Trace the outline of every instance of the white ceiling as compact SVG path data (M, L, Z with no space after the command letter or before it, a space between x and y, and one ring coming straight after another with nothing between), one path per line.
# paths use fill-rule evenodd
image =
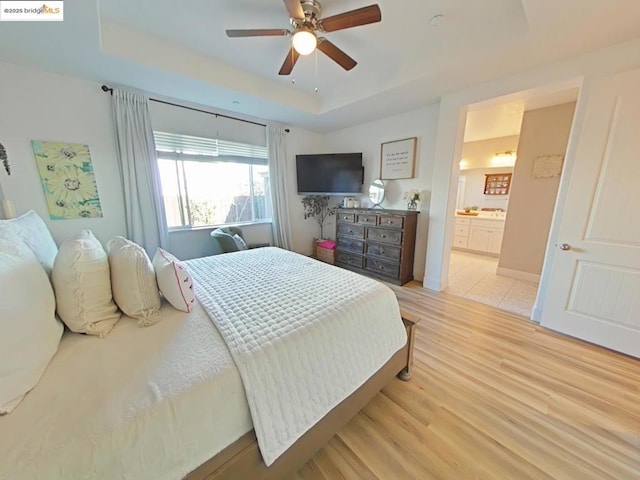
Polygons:
M382 13L381 23L330 33L325 36L359 62L351 72L346 72L322 54L316 55L301 58L293 71L294 80L276 75L290 46L288 37L226 38L225 28L288 28L288 16L282 0L191 0L187 2L152 0L65 0L65 22L4 23L0 29L0 60L31 65L51 71L143 89L151 93L272 120L301 125L317 131L327 131L394 114L437 101L444 93L587 51L640 37L640 1L632 0L378 0ZM371 4L376 0L323 0L324 17ZM428 21L435 14L445 14L444 22L435 28Z

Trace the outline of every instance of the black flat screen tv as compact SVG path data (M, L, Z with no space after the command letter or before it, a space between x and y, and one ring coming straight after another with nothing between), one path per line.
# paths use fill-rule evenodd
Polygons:
M305 195L355 195L361 193L364 174L364 169L362 163L362 153L337 153L333 154L312 154L296 155L296 161L298 193Z

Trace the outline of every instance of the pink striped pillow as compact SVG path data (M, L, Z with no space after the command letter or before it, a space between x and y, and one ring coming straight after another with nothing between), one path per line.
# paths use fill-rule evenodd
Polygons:
M158 286L162 294L173 307L184 312L190 312L195 302L195 297L193 281L192 277L185 264L180 261L174 256L165 250L158 248L153 260L153 265L156 275Z

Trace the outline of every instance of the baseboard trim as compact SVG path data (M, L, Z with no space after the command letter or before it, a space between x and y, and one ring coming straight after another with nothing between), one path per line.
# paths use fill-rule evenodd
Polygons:
M443 290L447 287L442 288L441 282L438 280L432 280L424 279L423 282L423 288L429 289L438 292Z
M497 267L497 274L520 280L539 283L540 279L540 275L533 274L528 272L525 272L501 267Z
M541 323L542 308L537 306L538 305L534 305L531 316L531 320L539 324Z

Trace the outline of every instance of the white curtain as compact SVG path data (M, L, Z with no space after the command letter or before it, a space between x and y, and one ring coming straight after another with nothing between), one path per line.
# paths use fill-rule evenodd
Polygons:
M152 258L158 246L166 248L168 232L162 197L160 180L147 97L137 93L114 88L112 96L113 118L118 159L124 196L127 237L144 248Z
M269 176L271 192L273 216L272 223L273 240L275 245L284 249L290 250L292 245L287 190L287 176L286 133L283 128L276 126L267 126L267 132L269 159Z

